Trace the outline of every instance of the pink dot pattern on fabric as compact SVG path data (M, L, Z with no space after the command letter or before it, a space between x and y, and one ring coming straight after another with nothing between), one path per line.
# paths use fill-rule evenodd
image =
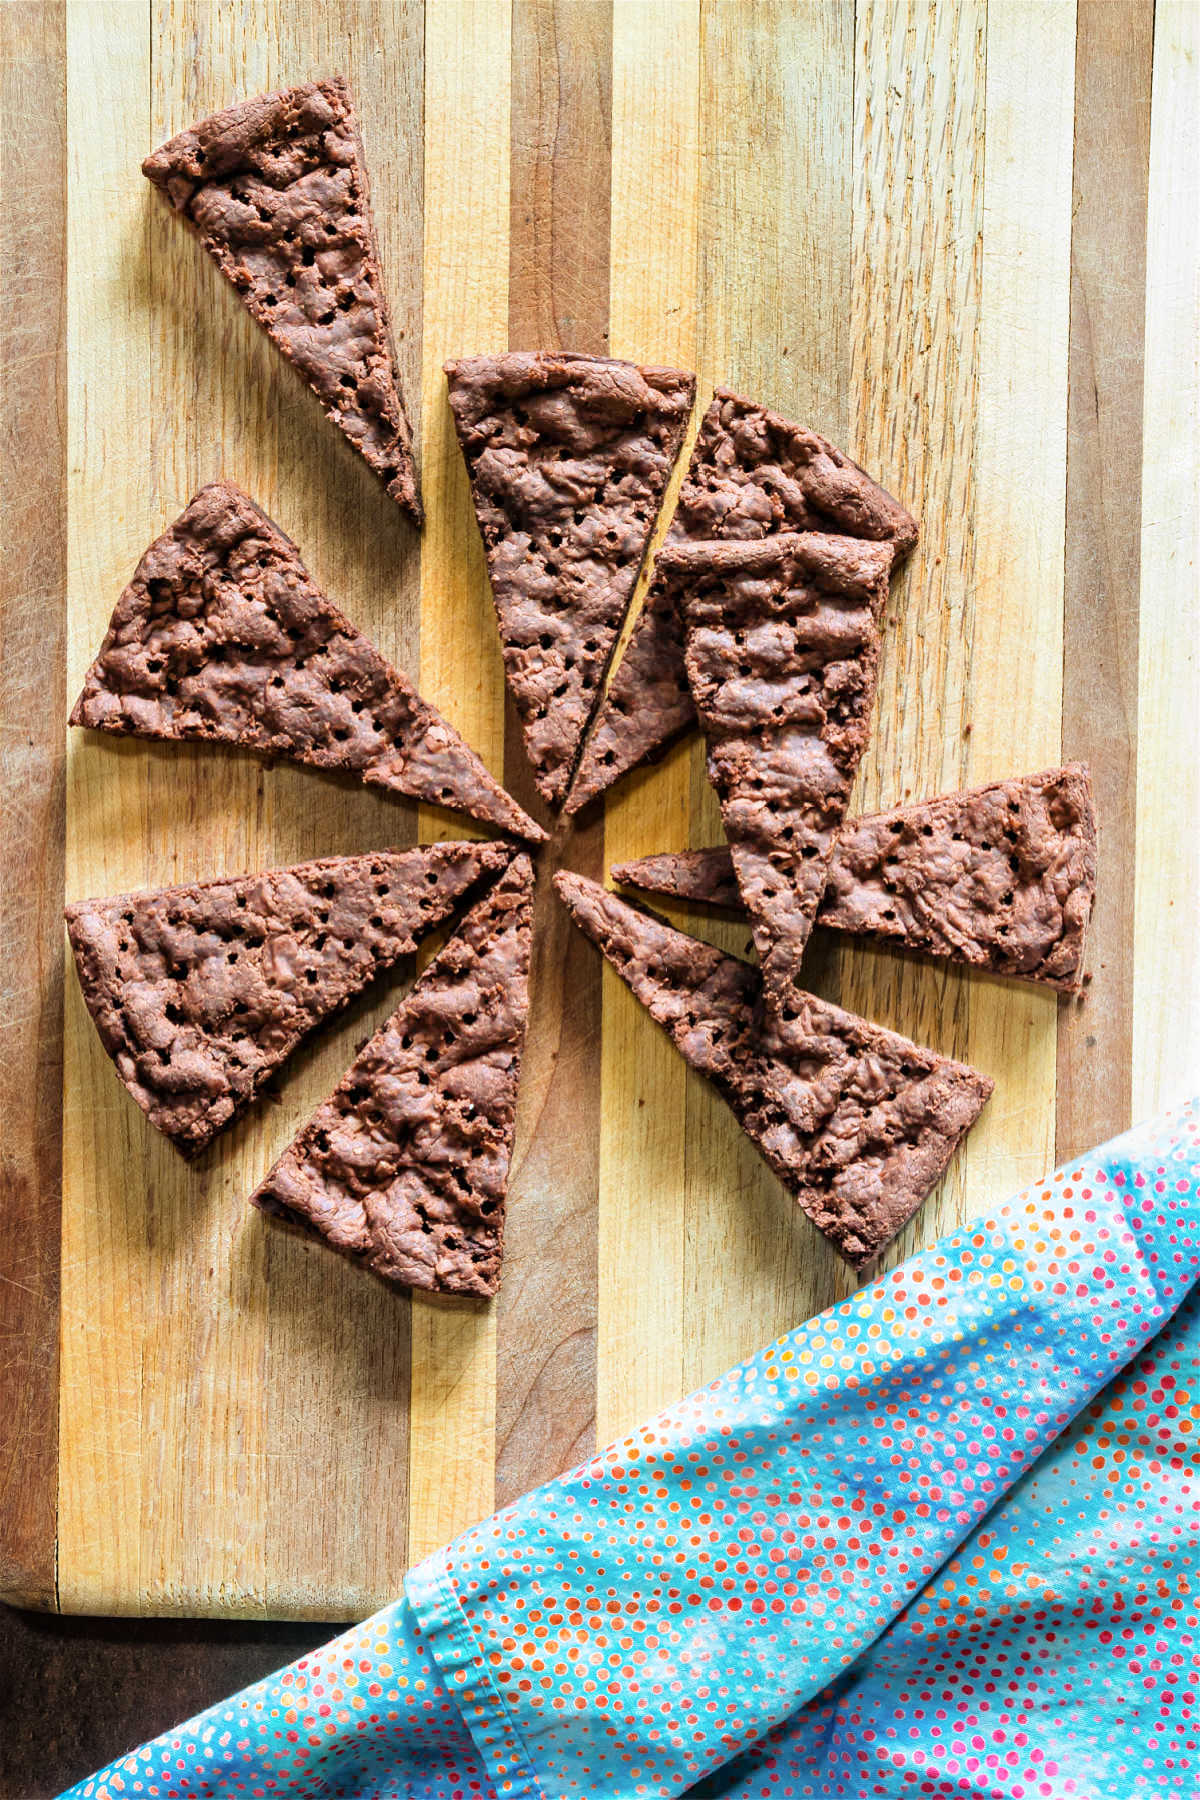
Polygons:
M1197 1794L1197 1436L1200 1432L1200 1308L1183 1300L1200 1273L1200 1134L1192 1107L1059 1171L994 1216L950 1236L838 1308L803 1326L592 1460L477 1527L409 1574L409 1596L325 1648L79 1784L71 1800L216 1800L217 1796L311 1800L641 1800L679 1794L770 1800L888 1800L895 1795L982 1800L1145 1800Z
M1176 1308L1196 1275L1200 1229L1196 1124L1190 1112L1156 1136L1133 1133L1082 1164L1061 1170L994 1216L955 1233L850 1300L792 1333L567 1476L499 1513L409 1575L409 1594L501 1794L529 1792L532 1769L547 1795L673 1795L740 1754L849 1665L904 1608L1066 1425ZM465 1625L474 1654L460 1647Z
M400 1601L313 1653L77 1784L62 1800L317 1800L491 1800L493 1790L457 1709L430 1658L407 1601Z
M718 1791L747 1800L898 1800L900 1796L1002 1800L1147 1800L1200 1794L1200 1293L1194 1290L1170 1325L1072 1426L855 1667L748 1752L735 1783Z

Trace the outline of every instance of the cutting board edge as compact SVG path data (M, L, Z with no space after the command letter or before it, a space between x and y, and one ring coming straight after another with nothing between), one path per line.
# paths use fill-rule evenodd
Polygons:
M261 1597L243 1596L235 1600L204 1588L182 1588L168 1598L130 1594L120 1590L67 1583L48 1606L0 1595L7 1604L74 1617L219 1620L258 1623L326 1623L343 1626L358 1622L403 1596L403 1573L396 1580L394 1591L358 1595L338 1602L328 1597L318 1604L307 1597L266 1588Z
M40 1576L37 1569L9 1558L0 1543L0 1555L4 1556L0 1569L0 1604L11 1608L47 1614L58 1614L64 1610L60 1604L56 1580L48 1583ZM54 1544L54 1561L58 1561Z
M0 1199L0 1275L6 1352L0 1363L0 1600L42 1613L58 1611L57 1548L61 1214L63 947L62 919L65 830L66 419L65 392L66 193L65 8L0 6L0 105L10 126L0 147L0 366L3 370L6 426L0 445L0 517L4 518L0 579L0 715L6 724L0 749L0 790L6 795L6 831L0 844L0 937L6 952L0 974L0 1110L4 1133Z

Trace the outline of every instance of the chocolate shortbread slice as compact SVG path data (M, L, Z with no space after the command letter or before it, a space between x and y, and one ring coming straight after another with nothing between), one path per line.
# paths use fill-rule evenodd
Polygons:
M903 949L1075 993L1083 983L1086 936L1095 894L1097 833L1090 773L1084 765L1068 765L848 821L834 847L816 923L823 927L888 941ZM613 878L625 885L724 910L741 910L741 899L728 846L648 857L613 866Z
M624 886L691 904L737 913L744 911L728 845L655 854L612 865L611 878Z
M893 544L811 532L761 540L670 546L661 553L658 566L685 623L685 664L708 744L708 777L717 791L735 872L762 964L765 1000L778 1028L786 1030L800 960L825 889L827 868L869 732L879 657L878 622L886 605Z
M465 920L384 1027L370 1040L328 1100L318 1108L251 1198L259 1208L305 1230L394 1283L448 1293L491 1296L499 1285L506 1195L528 1001L533 881L530 859L521 855Z
M551 806L562 800L622 624L694 401L695 377L687 373L568 353L535 352L465 358L447 364L450 400L486 553L508 684L518 711L538 790Z
M80 902L65 909L82 995L122 1082L150 1120L188 1156L199 1152L244 1109L300 1042L448 916L484 874L505 868L513 853L504 845L459 842L414 849L316 860L257 874Z
M345 80L333 78L254 98L208 117L165 143L142 163L143 172L193 229L252 315L317 395L325 411L418 525L422 516L410 426L398 377L388 309L380 272L365 163L353 104Z
M447 722L313 583L294 544L238 487L218 482L202 489L179 518L144 553L114 612L105 638L69 719L72 725L162 740L196 739L221 742L357 776L366 783L457 811L527 839L542 840L546 834L516 804Z
M917 543L917 526L911 515L868 475L827 440L756 403L721 388L704 416L681 489L666 543L723 539L751 540L783 533L814 530L894 543L897 562ZM698 722L684 667L682 622L657 571L586 742L565 808L575 813L631 770L656 759Z
M578 875L561 872L554 884L576 920L695 1070L712 1081L776 1174L806 1213L854 1268L862 1268L882 1252L926 1198L990 1095L994 1083L983 1075L805 993L794 996L796 1019L786 1047L762 1012L760 976L754 968L672 928Z

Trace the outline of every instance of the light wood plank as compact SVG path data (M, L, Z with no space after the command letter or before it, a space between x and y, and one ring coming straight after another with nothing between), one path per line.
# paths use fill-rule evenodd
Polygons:
M718 381L760 399L844 442L849 413L853 79L853 9L766 3L743 9L705 1L702 10L700 113L703 147L699 199L698 364L704 401ZM686 1386L696 1386L836 1297L845 1284L844 1267L785 1195L711 1087L688 1076L685 1172L688 1197ZM719 814L696 748L692 761L691 842L721 842ZM750 940L744 924L706 934L741 952Z
M1159 0L1155 10L1146 284L1138 703L1137 855L1133 1014L1133 1112L1138 1118L1200 1092L1200 831L1200 414L1200 9L1189 0Z
M656 1030L619 977L604 968L601 1091L597 1439L611 1441L687 1390L685 1289L688 1200L686 1181L686 1067L666 1035ZM613 17L613 145L610 330L614 356L693 368L697 352L696 303L700 153L700 0L617 0ZM684 842L690 794L690 747L676 752L657 768L620 786L606 804L605 849L610 864ZM666 518L687 457L684 453L664 509Z
M110 1408L82 1424L122 1446L123 1464L140 1489L140 1506L122 1514L119 1531L138 1538L140 1605L149 1610L347 1617L394 1591L407 1546L404 1492L392 1469L407 1459L408 1303L247 1212L244 1199L295 1127L331 1086L388 1002L378 996L360 1005L288 1068L282 1107L258 1109L200 1164L188 1166L130 1108L101 1061L95 1087L121 1109L120 1135L84 1167L69 1166L68 1205L100 1206L144 1260L144 1289L131 1297L112 1259L88 1267L97 1287L118 1286L146 1375L136 1432ZM128 315L144 327L142 375L127 384L148 397L131 428L149 440L157 512L145 514L144 451L131 472L130 516L143 519L122 570L90 594L84 661L139 549L205 479L232 474L294 534L317 576L388 650L412 666L416 542L392 503L336 434L190 237L139 178L136 165L147 148L198 115L244 95L340 67L356 89L383 232L420 229L409 83L386 84L369 49L380 31L419 61L418 8L366 0L352 8L350 43L318 14L281 20L269 4L232 10L208 0L164 0L153 20L151 119L113 173L144 234L144 261L124 263L129 286L112 295L108 334ZM414 810L305 772L189 747L116 746L130 794L126 817L105 840L105 860L74 891L102 892L413 838ZM364 1518L330 1582L327 1521ZM79 858L97 854L91 814L78 813ZM113 750L94 742L78 753L111 763ZM64 1409L84 1406L79 1388L64 1384ZM84 388L93 405L107 400L98 376ZM128 1169L148 1165L148 1181L130 1185ZM389 1507L373 1504L382 1485L393 1491Z
M68 370L75 391L68 415L68 695L75 695L121 587L163 510L146 519L145 448L154 427L146 384L150 328L144 308L128 304L147 267L147 229L142 195L129 177L150 141L150 51L147 8L133 0L68 8ZM150 1285L145 1238L136 1225L159 1167L150 1129L116 1083L71 978L65 995L59 1538L60 1602L65 1610L104 1612L129 1606L144 1589L140 1528L144 1382L141 1329ZM141 881L147 829L144 774L134 744L101 746L72 733L67 752L67 895L71 899ZM129 1206L112 1176L118 1163L125 1167Z
M965 774L972 784L1053 765L1060 759L1067 393L1076 19L1073 0L1047 7L1038 0L990 0L987 15L983 216L976 477L975 614L971 659L971 715ZM969 1139L962 1204L971 1217L1054 1165L1058 999L1017 983L975 979L969 993L968 1060L997 1079L996 1093Z
M929 5L923 0L864 0L857 10L853 311L854 427L852 453L915 512L921 528L921 542L893 587L874 733L856 787L855 807L864 810L958 787L967 773L972 712L971 647L975 623L976 515L986 7L974 0ZM844 959L844 1004L943 1052L963 1057L967 1053L970 983L964 973L858 948ZM963 1216L966 1160L961 1157L886 1258L892 1263Z
M143 1585L147 1610L166 1612L225 1605L235 1612L260 1608L267 1583L265 1511L256 1477L261 1467L268 1332L264 1309L237 1303L262 1288L260 1234L243 1241L240 1202L253 1183L261 1124L249 1118L228 1145L190 1166L153 1132L154 1181L146 1189L122 1195L121 1171L109 1170L112 1203L125 1205L131 1234L147 1243L147 1308L138 1321L145 1370L140 1466ZM152 489L169 520L228 457L250 492L278 515L272 349L195 242L138 177L136 158L124 170L124 181L137 194L148 234L143 306L150 332L146 375L152 420ZM134 886L213 875L270 859L272 834L263 830L268 775L253 758L215 755L202 746L156 749L136 745L148 831L129 847L143 862ZM228 101L274 84L273 44L265 6L245 9L246 38L228 43L214 7L176 2L150 7L151 146ZM179 831L180 792L186 793L188 830ZM244 1521L235 1501L252 1500Z
M454 439L441 368L447 357L506 348L508 323L510 12L485 0L429 0L425 29L425 209L422 432L428 516L421 557L421 689L450 718L497 773L502 771L504 734L503 684L497 636L466 476ZM415 1562L492 1508L494 1491L496 1342L495 1309L417 1297L412 1300L409 1559ZM452 834L422 812L421 839Z
M397 1591L406 1560L410 1302L314 1245L302 1242L243 1209L241 1306L266 1320L267 1372L263 1442L268 1580L273 1609L294 1616L358 1616ZM351 7L281 9L274 34L280 81L337 70L348 76L358 108L402 381L411 406L419 406L421 370L420 272L422 249L422 9L420 0L355 0ZM387 654L415 675L419 656L419 538L366 466L312 410L308 393L277 367L289 406L277 405L280 506L322 581ZM264 821L276 857L353 851L417 840L417 810L341 783L312 782L309 771L294 769L287 784L270 782ZM285 1105L264 1118L265 1143L251 1176L255 1181L348 1065L365 1036L395 1008L411 971L398 971L316 1043L284 1087ZM341 1543L336 1588L329 1581L330 1538ZM246 31L250 23L233 8L227 29Z

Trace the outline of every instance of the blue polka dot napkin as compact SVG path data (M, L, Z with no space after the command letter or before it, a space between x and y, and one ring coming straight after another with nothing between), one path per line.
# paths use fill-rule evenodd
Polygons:
M972 1800L1149 1800L1200 1793L1200 1288L1200 1175L1200 1102L1083 1157L760 1353L583 1465L493 1516L409 1573L406 1597L317 1652L78 1784L70 1800L200 1800L200 1796L352 1796L356 1800L627 1800L680 1795L819 1800L930 1796Z

